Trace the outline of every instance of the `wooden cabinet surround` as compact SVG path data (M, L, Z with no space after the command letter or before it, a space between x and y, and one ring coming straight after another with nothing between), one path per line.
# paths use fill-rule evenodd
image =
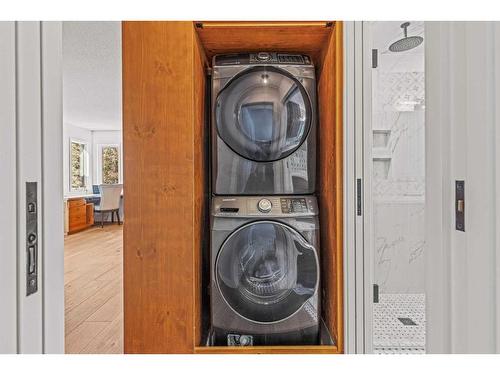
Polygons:
M91 203L87 203L84 198L69 198L66 202L66 207L68 218L68 234L72 234L78 232L87 228L94 224L94 205Z
M124 348L126 353L343 353L343 331L342 216L342 76L342 22L122 22L124 170L127 220L124 224ZM319 113L318 144L318 179L317 194L320 206L322 289L322 317L336 345L261 347L206 347L202 341L206 330L207 302L204 296L207 287L202 270L203 253L208 251L208 155L206 151L208 132L205 109L206 71L214 54L240 51L292 51L310 54L317 68Z

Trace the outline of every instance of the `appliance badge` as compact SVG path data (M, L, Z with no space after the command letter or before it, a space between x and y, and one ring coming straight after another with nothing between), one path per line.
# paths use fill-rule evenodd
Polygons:
M230 346L253 346L253 336L249 335L228 334L227 337L227 345Z

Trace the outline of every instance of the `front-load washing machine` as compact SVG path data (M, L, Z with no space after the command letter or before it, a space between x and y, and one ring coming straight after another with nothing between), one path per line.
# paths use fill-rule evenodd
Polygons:
M262 52L245 54L218 55L213 58L212 83L212 190L215 195L247 195L312 194L315 189L316 149L316 86L314 66L308 56L296 54Z
M241 346L252 345L300 345L317 344L319 339L319 287L320 283L318 210L316 198L312 196L283 196L247 197L213 197L211 211L211 310L212 338L215 345Z

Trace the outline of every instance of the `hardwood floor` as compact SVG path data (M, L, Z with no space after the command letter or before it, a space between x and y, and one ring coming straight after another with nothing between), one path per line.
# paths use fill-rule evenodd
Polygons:
M79 233L67 236L65 242L65 353L123 353L123 290L122 286L123 230L123 225L110 224L103 227L95 227Z

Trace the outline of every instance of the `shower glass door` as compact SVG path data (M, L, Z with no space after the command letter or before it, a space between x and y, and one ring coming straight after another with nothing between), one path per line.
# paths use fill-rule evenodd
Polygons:
M425 307L424 262L425 240L424 232L425 182L425 121L424 22L366 22L363 27L364 55L370 57L365 63L365 103L364 147L365 205L365 253L371 276L365 287L371 288L368 312L371 340L367 350L377 353L425 353Z

